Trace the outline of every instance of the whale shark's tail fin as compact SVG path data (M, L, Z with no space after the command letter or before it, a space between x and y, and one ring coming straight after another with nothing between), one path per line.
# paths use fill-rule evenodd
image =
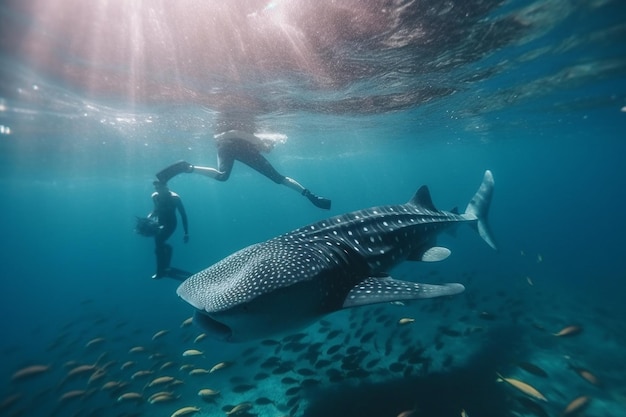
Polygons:
M468 204L464 213L469 216L477 219L475 226L482 239L493 248L497 250L497 246L494 239L493 239L487 219L493 193L494 185L494 179L490 170L486 170L484 174L483 180L478 190Z

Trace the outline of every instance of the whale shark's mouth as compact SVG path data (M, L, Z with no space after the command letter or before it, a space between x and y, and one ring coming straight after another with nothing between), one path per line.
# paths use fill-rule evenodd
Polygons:
M194 322L207 332L213 337L223 341L227 341L231 339L233 332L231 328L223 323L218 321L207 315L198 310L196 310L194 314Z

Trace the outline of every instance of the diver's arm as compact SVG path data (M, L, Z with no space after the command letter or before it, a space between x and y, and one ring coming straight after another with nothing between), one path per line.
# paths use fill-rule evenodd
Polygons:
M148 214L147 218L152 219L150 218L156 217L157 208L158 204L157 202L157 198L158 192L157 194L156 192L152 194L153 206L154 204L153 210Z
M186 239L185 240L189 239L188 238L188 220L184 206L181 199L177 197L176 201L177 203L177 207L179 211L181 218Z

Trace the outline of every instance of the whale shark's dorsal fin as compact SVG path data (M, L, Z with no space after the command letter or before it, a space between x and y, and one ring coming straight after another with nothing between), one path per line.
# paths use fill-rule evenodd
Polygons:
M430 210L437 211L433 203L429 190L427 186L421 186L412 198L408 203L420 207Z

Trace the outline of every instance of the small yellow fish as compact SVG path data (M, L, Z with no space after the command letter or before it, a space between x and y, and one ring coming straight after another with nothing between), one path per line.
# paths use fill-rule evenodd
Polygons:
M141 394L136 392L128 392L119 396L117 399L118 402L129 401L142 401L143 398Z
M59 402L63 402L72 399L82 397L88 392L84 390L73 390L68 392L67 392L60 396L59 398Z
M573 336L578 334L582 332L582 327L577 325L571 325L562 329L558 332L552 334L557 337Z
M193 321L193 317L189 317L182 322L180 326L181 328L190 326L191 325Z
M565 408L561 414L561 416L575 415L590 403L591 398L587 396L580 396L575 399L568 404Z
M188 407L184 407L175 411L171 416L172 417L179 417L193 414L201 410L200 409L200 408L190 406Z
M109 381L102 385L101 390L111 390L120 387L121 383L118 381Z
M104 339L105 338L99 337L91 340L86 343L85 348L89 348L96 345L104 342L106 340Z
M15 372L12 376L11 380L18 380L30 377L44 373L50 370L50 365L33 365L21 369Z
M461 417L469 417L469 415L464 408L463 410L462 408L461 413Z
M71 368L75 367L79 365L79 362L75 360L72 360L65 362L63 365L64 368Z
M199 350L193 349L188 349L183 352L182 356L198 356L203 355L203 352Z
M526 280L528 284L528 285L533 286L534 286L534 284L532 280L528 275L526 278Z
M136 372L131 376L131 379L134 379L132 380L139 378L148 376L153 374L155 372L148 370L141 370Z
M160 330L152 336L152 340L156 340L156 339L165 335L170 332L168 331L170 330Z
M142 346L134 346L136 347L132 347L129 351L129 353L139 353L146 352L146 348Z
M124 370L135 365L135 362L133 361L128 361L124 363L123 363L120 368L122 370Z
M184 364L180 366L179 370L182 371L186 371L194 368L194 365L192 364Z
M198 391L198 396L199 396L206 399L207 398L211 398L219 395L220 393L220 391L209 389L207 388L203 388Z
M94 365L79 365L69 371L67 377L69 377L94 371L97 367Z
M219 370L223 369L229 366L231 364L228 362L220 362L212 367L209 372L212 373Z
M197 336L194 340L194 343L198 343L199 342L208 336L204 333L201 333L201 334Z
M162 370L166 369L167 368L173 367L175 364L174 362L170 361L169 361L162 364L159 369Z
M92 374L88 380L88 384L91 384L99 380L105 376L107 372L102 369L96 369L94 373Z
M233 407L230 411L226 412L226 415L233 415L237 414L242 413L252 408L252 404L248 402L244 402Z
M152 386L167 384L173 381L174 381L175 378L170 376L164 376L153 379L147 386L150 387L154 387Z
M148 398L148 402L151 403L153 403L154 398L161 396L173 396L174 394L173 392L165 391L161 391L153 394Z
M203 375L211 373L209 372L211 371L201 368L195 368L197 369L192 369L189 373L189 375Z
M9 396L3 399L0 403L0 411L6 410L11 406L17 402L22 396L21 394L17 393Z
M602 384L598 377L586 369L578 367L571 367L576 373L588 382L593 385L597 386L601 386Z
M153 404L171 402L177 399L178 397L168 393L166 394L157 395L151 396L148 403Z
M498 373L498 377L502 380L506 382L521 392L538 400L542 401L547 402L547 398L536 389L530 385L517 379L504 377Z
M402 318L397 322L402 325L412 323L416 320L412 318Z

